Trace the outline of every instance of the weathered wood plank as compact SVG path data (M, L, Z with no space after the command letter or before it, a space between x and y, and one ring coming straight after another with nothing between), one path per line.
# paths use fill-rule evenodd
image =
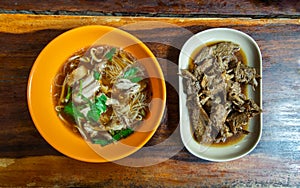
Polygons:
M241 187L274 186L295 186L299 185L300 174L296 172L299 170L299 164L273 157L269 157L258 155L252 155L239 160L228 163L212 163L186 162L180 162L177 160L170 160L153 166L141 168L135 168L117 165L113 163L97 164L89 164L71 160L65 157L56 156L32 157L17 159L10 159L4 158L0 159L0 180L1 186L27 186L42 187L55 186L64 187L68 186L81 187L193 187L197 186L205 187L209 186L222 187L230 187L237 186ZM278 163L284 163L280 169L273 168ZM249 161L257 161L254 163L249 163ZM253 169L260 169L256 171Z
M110 26L119 27L129 24L133 24L138 22L149 21L153 21L164 22L177 25L181 27L186 27L190 29L204 29L214 27L232 27L237 26L240 28L244 27L248 29L252 26L259 26L263 27L265 25L270 27L265 28L271 31L277 31L269 26L276 25L280 26L285 25L299 25L299 19L261 19L239 18L167 18L165 17L161 18L155 17L151 18L147 17L129 17L107 16L68 16L64 15L50 16L35 15L11 14L1 14L0 21L2 24L0 27L0 32L15 33L24 33L43 30L48 30L57 29L64 30L85 25L101 24ZM153 29L153 26L145 25L144 26L146 30L148 26ZM154 25L158 27L158 24ZM281 28L284 30L284 27Z
M145 15L149 16L154 15L167 15L171 16L175 14L190 16L197 16L201 15L210 16L224 15L231 16L267 16L272 17L277 16L300 15L300 6L299 1L281 0L272 1L268 0L253 0L249 1L229 0L211 0L203 1L191 0L187 1L181 0L175 1L161 0L153 1L149 0L145 1L120 1L116 0L106 1L74 0L76 1L68 0L60 0L56 1L46 0L45 1L31 0L16 1L2 0L0 6L0 10L6 12L10 11L15 13L19 12L30 13L34 12L40 14L95 14L110 15L108 14L117 15Z

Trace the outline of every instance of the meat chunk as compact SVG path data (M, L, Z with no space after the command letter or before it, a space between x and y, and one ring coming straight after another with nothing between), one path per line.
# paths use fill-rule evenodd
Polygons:
M225 142L230 137L236 134L241 133L247 134L249 132L245 128L250 118L262 112L261 109L252 99L248 99L242 91L242 85L250 84L254 89L258 84L256 80L259 76L254 68L249 67L241 62L236 55L236 54L240 49L239 45L229 42L221 42L211 46L207 46L202 49L195 59L193 68L189 70L181 70L181 76L183 77L184 91L187 95L187 106L189 113L191 125L194 131L194 138L200 143L205 143L203 144Z
M257 88L258 82L256 80L256 78L259 78L259 75L257 75L256 70L255 68L252 68L245 65L240 62L238 62L236 67L234 69L235 80L238 82L248 84L250 84L252 87L254 91L256 86Z

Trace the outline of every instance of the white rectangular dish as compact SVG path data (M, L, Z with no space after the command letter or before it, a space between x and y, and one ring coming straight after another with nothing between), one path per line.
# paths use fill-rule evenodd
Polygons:
M262 112L249 120L248 128L249 134L245 136L242 140L232 145L226 145L218 147L210 145L204 145L200 144L193 138L188 109L186 103L187 96L184 92L183 83L183 79L180 75L179 80L180 113L180 129L182 141L189 152L198 157L207 160L221 162L237 159L251 152L257 145L260 139L262 132ZM181 74L181 69L188 69L191 56L198 47L209 43L221 41L229 41L238 44L244 52L246 57L248 66L256 68L257 73L262 76L262 60L261 53L257 44L249 35L237 30L225 28L218 28L214 29L210 29L196 34L187 41L182 48L179 58L179 73ZM246 91L248 94L248 98L253 99L262 109L262 79L258 80L258 85L255 91L253 90L251 86L247 86Z

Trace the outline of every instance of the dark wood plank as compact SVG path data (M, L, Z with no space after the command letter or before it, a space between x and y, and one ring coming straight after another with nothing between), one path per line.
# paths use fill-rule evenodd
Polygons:
M149 167L137 168L122 166L112 163L96 164L84 163L72 160L65 157L55 156L32 157L17 159L0 159L0 180L1 186L6 187L26 186L43 187L55 186L62 187L213 187L296 187L299 183L300 177L298 172L299 168L299 164L292 161L284 160L274 157L266 157L259 155L252 155L239 160L228 163L208 163L196 161L190 162L172 160ZM281 168L277 167L278 163L283 164ZM251 163L248 161L256 161Z
M69 0L61 0L55 1L47 0L43 1L33 0L17 1L3 0L0 5L0 9L4 12L11 12L18 13L16 12L46 14L82 14L89 15L87 14L108 15L145 15L150 16L152 15L171 16L175 14L191 16L203 15L208 16L229 15L232 16L260 16L258 17L267 16L271 17L278 16L299 15L300 11L300 6L299 1L281 0L277 0L273 1L269 0L252 0L248 1L230 0L212 0L202 1L192 0L188 1L180 0L176 1L160 0L153 1L149 0L145 1L126 1L112 0L108 1L76 0L75 1Z
M86 186L91 187L96 186L159 187L191 187L200 186L295 186L300 185L300 125L299 102L300 94L299 54L300 50L300 21L295 19L228 19L154 18L76 16L44 16L22 15L7 15L1 14L0 20L0 82L0 186L46 186ZM89 24L100 24L120 27L137 36L144 41L158 58L163 67L167 80L177 79L177 67L180 48L190 35L212 27L228 27L238 29L247 33L253 37L261 48L263 59L263 132L262 139L257 148L250 154L238 160L224 163L212 163L197 158L190 154L186 149L182 148L169 159L164 161L168 151L163 147L153 151L143 159L160 160L164 162L148 167L134 168L113 163L93 164L77 161L64 156L51 147L39 134L30 118L26 102L26 90L28 75L36 57L46 44L61 33L72 28ZM168 149L180 145L180 138L177 127L179 122L178 107L178 98L175 80L174 84L167 83L168 100L166 117L153 137L145 146L150 146L164 142L172 133L178 138L169 142ZM135 161L139 157L138 152L127 159ZM160 24L144 24L140 21L155 21Z

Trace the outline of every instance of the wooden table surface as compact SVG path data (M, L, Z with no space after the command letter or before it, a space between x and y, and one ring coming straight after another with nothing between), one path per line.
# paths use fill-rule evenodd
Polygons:
M286 1L252 0L241 2L237 0L177 1L168 1L162 0L137 2L112 0L103 2L93 1L70 0L50 1L13 1L5 0L0 2L0 162L0 187L32 186L45 187L53 186L66 187L182 187L225 187L274 186L295 187L300 186L300 26L300 1ZM192 155L183 147L168 159L150 166L136 167L121 165L113 162L103 163L87 163L72 159L63 155L50 146L39 133L32 122L27 105L26 90L29 73L35 59L48 42L67 30L81 26L94 24L105 25L122 28L142 39L158 58L177 64L180 48L190 36L183 30L195 33L211 28L224 27L238 29L252 36L257 42L261 50L263 59L263 91L263 132L260 144L248 155L235 161L219 163L205 161ZM167 110L166 117L151 140L144 147L152 146L175 134L180 139L178 134L179 110L178 94L171 84L167 83ZM130 24L138 24L143 21L154 21L162 24L150 24L137 30L126 27ZM162 66L166 77L177 74L174 66ZM166 153L163 149L153 153L153 161L158 160Z

